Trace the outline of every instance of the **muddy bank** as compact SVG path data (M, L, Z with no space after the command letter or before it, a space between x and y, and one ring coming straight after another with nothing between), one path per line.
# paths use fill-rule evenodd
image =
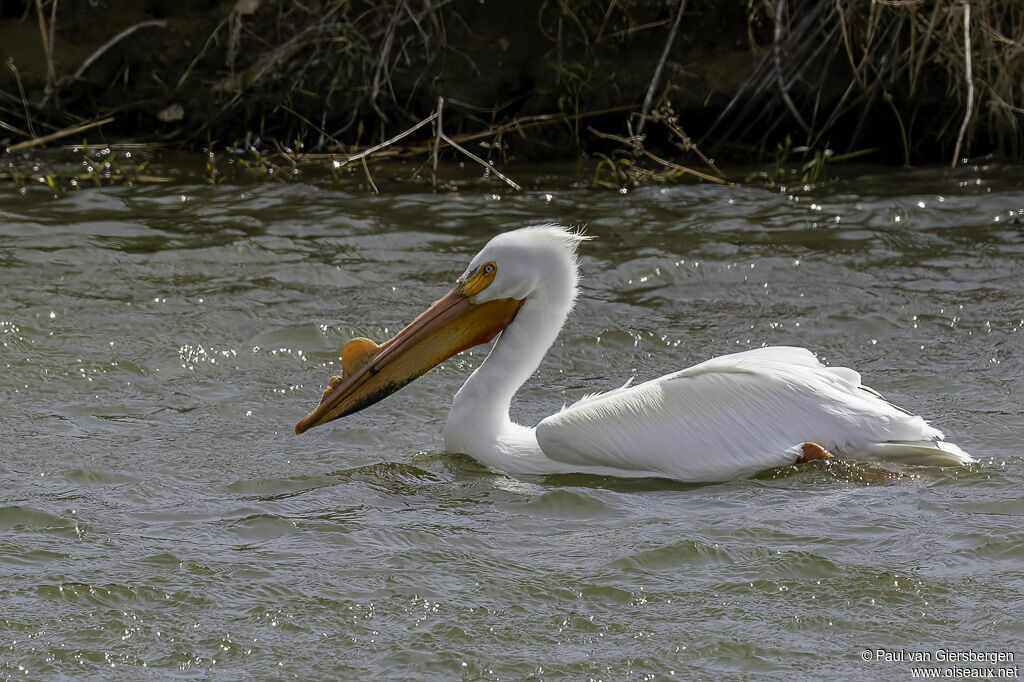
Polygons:
M339 153L376 144L437 112L439 96L445 98L444 131L453 136L505 128L473 143L475 152L499 161L592 155L627 156L656 170L668 170L661 160L707 169L711 158L757 164L859 151L875 162L915 164L990 153L1021 159L1020 121L1024 97L1024 10L1018 3L981 0L967 4L943 0L883 5L862 0L774 2L525 0L516 3L474 0L351 2L342 0L132 1L1 0L0 11L0 137L7 147L101 118L114 119L73 139L158 141L179 148L233 147L278 148L310 153ZM405 141L430 142L434 122ZM528 127L514 124L538 116L550 117Z

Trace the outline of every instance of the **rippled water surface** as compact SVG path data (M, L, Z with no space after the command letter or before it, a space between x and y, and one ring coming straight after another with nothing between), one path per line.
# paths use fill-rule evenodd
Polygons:
M355 679L904 679L911 664L860 660L863 649L1010 651L1024 659L1024 301L1024 170L993 166L962 170L871 173L812 191L710 186L646 187L624 194L589 189L539 173L519 195L474 183L453 194L406 186L378 197L324 183L208 186L188 183L78 190L55 199L45 190L0 186L0 434L0 677L121 679L293 677ZM842 462L796 466L714 486L582 477L510 477L443 451L442 429L451 396L482 356L481 350L451 360L375 408L295 438L292 425L314 405L344 341L355 334L384 339L443 293L491 234L549 220L584 226L595 239L583 246L580 305L539 371L518 396L513 416L531 424L585 393L663 374L719 354L770 344L806 345L829 363L856 367L886 397L930 419L982 462L966 469L890 468Z

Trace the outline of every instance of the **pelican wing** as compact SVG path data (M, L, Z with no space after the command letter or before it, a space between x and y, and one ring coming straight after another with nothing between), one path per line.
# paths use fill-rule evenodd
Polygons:
M851 369L825 367L806 348L768 347L719 357L652 381L587 398L542 421L535 430L540 447L549 458L574 466L601 467L693 481L719 481L794 462L800 445L808 440L852 457L883 455L883 444L894 441L925 446L943 435L920 418L900 410L860 383L860 375Z

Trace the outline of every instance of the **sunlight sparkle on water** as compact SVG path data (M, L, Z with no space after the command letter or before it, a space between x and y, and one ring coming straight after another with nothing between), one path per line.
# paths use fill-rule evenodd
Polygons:
M175 181L161 186L80 190L53 201L46 186L0 192L0 284L9 303L0 319L6 447L0 469L0 555L6 589L0 626L18 628L1 644L0 671L35 678L139 677L138 671L245 680L278 670L281 677L546 679L896 678L907 669L860 666L856 649L836 655L834 642L864 642L913 615L912 638L923 647L991 648L1019 618L1012 597L1019 582L1022 399L1017 384L1022 317L1019 307L1022 202L1016 170L983 172L992 195L973 185L941 198L930 192L956 186L945 170L916 170L816 185L790 202L769 187L669 185L629 192L551 188L546 171L526 180L532 192L504 195L496 212L492 185L435 194L428 183L390 196L361 195L335 181L213 186ZM488 238L515 225L549 222L554 202L563 221L587 225L594 239L581 246L580 303L550 352L512 403L512 418L530 425L590 392L617 388L631 375L639 383L722 354L769 345L807 346L822 359L860 371L866 384L933 423L982 462L958 469L845 462L788 466L725 484L685 485L658 479L507 476L445 449L443 428L453 394L489 351L486 346L452 359L377 405L296 439L292 427L319 399L343 344L353 336L389 337L385 328L410 322Z

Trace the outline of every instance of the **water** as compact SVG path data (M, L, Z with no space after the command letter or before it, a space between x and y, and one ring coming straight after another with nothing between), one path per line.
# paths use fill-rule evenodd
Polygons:
M1024 170L993 165L960 171L873 172L810 192L746 187L647 187L625 194L590 190L539 172L522 195L471 182L454 194L379 181L385 196L319 183L208 186L183 180L161 185L77 190L55 199L43 188L0 187L0 341L3 453L0 465L0 675L6 678L223 679L266 677L365 679L900 679L910 677L910 663L860 660L863 649L1007 651L1024 658L1024 462L1019 445L1024 411ZM964 469L891 468L839 462L796 466L729 483L702 486L586 477L512 478L443 451L442 427L450 397L482 356L481 350L453 359L375 408L295 438L292 425L314 405L344 341L355 334L384 339L444 292L478 247L499 230L550 220L587 226L580 305L537 375L519 394L513 416L531 423L592 390L648 379L719 354L769 344L806 345L830 363L853 366L889 398L933 420L982 463Z

